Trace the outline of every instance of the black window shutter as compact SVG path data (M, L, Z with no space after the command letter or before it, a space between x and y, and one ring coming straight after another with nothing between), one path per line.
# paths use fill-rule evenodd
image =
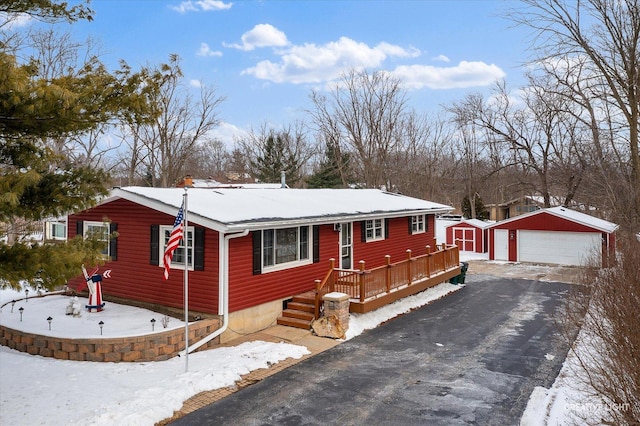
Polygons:
M253 253L253 275L257 275L261 274L261 265L262 243L262 231L252 231Z
M390 222L388 218L385 218L384 221L384 225L385 229L384 231L385 235L385 239L388 239L389 237L389 222Z
M366 221L361 221L361 242L366 242Z
M159 225L151 225L150 230L150 264L158 266L159 264Z
M314 225L313 228L313 263L318 263L320 260L319 234L320 226L318 225Z
M413 232L413 223L412 216L409 216L408 219L408 233L411 235Z
M194 227L194 270L199 271L204 271L204 244L205 228L201 227Z
M111 258L112 262L113 261L117 260L117 236L113 237L114 236L110 236L109 245L109 254ZM117 223L110 223L109 226L109 232L110 234L117 233L118 227Z
M425 215L424 217L425 227L425 231L428 231L429 229L429 215Z
M78 235L82 236L83 234L83 221L81 220L77 220L76 223L76 235Z

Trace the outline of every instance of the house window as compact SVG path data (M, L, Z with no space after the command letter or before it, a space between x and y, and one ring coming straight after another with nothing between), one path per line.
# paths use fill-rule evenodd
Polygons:
M99 241L105 242L105 247L101 253L105 256L111 256L109 240L110 228L109 223L105 222L101 222L83 221L83 235L87 237L95 237Z
M48 228L48 238L55 240L66 240L66 224L62 222L47 222Z
M371 220L365 220L365 233L367 242L372 241L380 240L384 239L385 233L384 226L386 222L382 219L375 219Z
M266 269L280 269L283 267L290 267L311 262L310 255L310 248L309 227L304 226L300 227L296 227L277 229L262 230L262 266Z
M189 269L193 271L194 265L194 227L187 227L187 231L185 237L182 238L178 246L173 253L171 264L171 269L184 269L185 263L185 257ZM164 266L163 259L167 244L170 238L171 232L173 228L172 226L160 226L161 243L159 248L160 252L159 254L160 264L159 266ZM186 247L185 244L185 238L186 240Z
M411 226L412 234L424 233L426 230L426 226L425 215L415 215L417 216L412 216L411 221Z

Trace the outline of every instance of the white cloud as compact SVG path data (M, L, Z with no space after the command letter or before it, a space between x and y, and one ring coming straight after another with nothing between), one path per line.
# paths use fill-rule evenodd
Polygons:
M409 89L421 89L425 88L434 89L454 89L487 86L500 79L505 77L506 73L499 67L493 64L487 64L483 62L473 61L474 62L462 61L458 65L450 67L437 67L426 65L418 65L400 66L390 72L396 77L400 79L405 87Z
M198 1L189 0L187 1L183 1L177 6L171 6L171 10L172 9L181 13L191 12L219 10L224 10L232 8L233 3L225 3L224 1L216 0L196 0Z
M219 140L224 144L226 148L230 151L234 148L235 141L242 138L246 136L248 132L230 123L226 122L220 122L220 124L213 129L207 134L210 138L214 139Z
M250 51L256 48L269 47L280 47L287 46L289 43L284 32L281 31L269 24L258 24L252 29L241 36L242 44L223 44L227 47L235 48L246 51Z
M0 27L5 27L10 30L16 28L23 27L29 25L32 20L31 16L25 13L10 14L8 13L0 13Z
M215 56L222 56L222 52L218 51L211 50L208 44L203 42L202 42L199 49L198 48L197 55L200 56L212 57Z
M339 77L346 69L357 68L375 68L381 66L384 60L390 57L415 57L420 54L415 48L408 49L382 42L373 48L364 43L355 41L347 37L342 37L337 41L321 45L310 44L296 45L276 52L280 57L279 63L268 60L261 61L253 67L244 70L243 74L253 75L257 78L279 83L288 82L296 84L305 83L319 83L333 80Z
M450 59L445 55L441 54L437 56L432 58L433 60L438 61L449 63L450 61Z
M192 87L199 88L201 88L203 85L201 81L196 79L193 79L189 81L189 85Z

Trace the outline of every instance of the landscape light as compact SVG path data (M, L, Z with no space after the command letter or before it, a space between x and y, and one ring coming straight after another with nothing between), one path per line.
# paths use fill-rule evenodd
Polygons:
M16 300L12 300L11 303L11 313L13 313L14 306L16 302Z
M104 334L103 333L103 330L104 322L102 321L101 320L98 324L100 328L100 335Z
M29 289L25 289L26 300L28 303L28 299Z
M24 309L25 308L21 307L19 308L20 316L20 322L22 322L23 313Z
M50 315L47 319L49 326L49 330L51 330L51 326L52 320L53 319Z
M155 326L155 322L156 322L155 318L153 318L150 320L152 327L152 331L154 331Z

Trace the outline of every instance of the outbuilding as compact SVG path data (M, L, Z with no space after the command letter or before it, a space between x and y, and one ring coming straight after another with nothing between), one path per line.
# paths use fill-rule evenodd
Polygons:
M554 207L535 211L493 224L489 229L489 259L494 260L571 265L583 265L594 259L605 267L608 256L615 252L615 235L618 225L565 207Z
M446 234L446 244L451 245L457 245L460 251L480 253L486 253L488 250L488 229L492 224L478 219L463 219L465 220L448 225L445 230Z

